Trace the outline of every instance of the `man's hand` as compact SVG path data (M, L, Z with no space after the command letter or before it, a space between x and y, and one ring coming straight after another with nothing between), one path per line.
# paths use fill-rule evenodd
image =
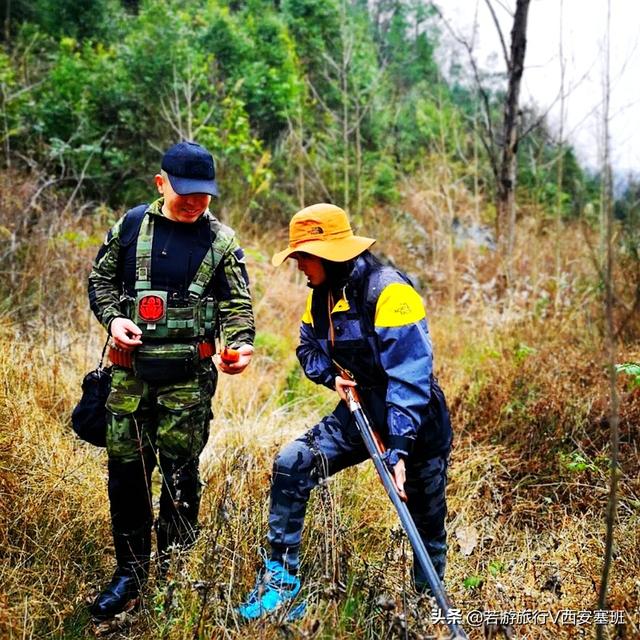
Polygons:
M403 501L407 501L407 496L404 490L404 486L406 479L406 468L404 459L400 458L393 468L393 475L396 487L400 496Z
M116 317L111 323L110 328L110 332L116 347L127 352L133 351L136 347L142 344L141 337L142 331L134 322L127 318L121 317Z
M249 345L242 345L236 349L239 353L239 358L237 362L231 363L226 363L222 361L219 354L214 355L214 362L219 370L230 375L235 375L241 373L247 367L251 360L254 350L253 346Z
M338 375L335 378L335 388L341 400L342 400L346 403L348 402L347 393L347 388L356 386L356 381L346 379Z

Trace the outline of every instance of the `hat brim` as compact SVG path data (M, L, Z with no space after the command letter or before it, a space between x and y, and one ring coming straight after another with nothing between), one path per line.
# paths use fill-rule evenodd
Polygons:
M279 266L289 257L294 253L299 252L307 253L330 261L339 262L344 262L356 257L369 248L377 241L375 239L359 236L352 236L346 238L335 240L312 240L301 243L277 253L273 256L271 261L274 266Z
M217 184L215 180L194 179L179 177L169 174L167 174L173 190L179 195L206 194L217 197L219 194Z

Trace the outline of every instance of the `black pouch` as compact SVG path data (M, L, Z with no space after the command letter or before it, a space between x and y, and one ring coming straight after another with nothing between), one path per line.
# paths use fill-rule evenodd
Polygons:
M106 403L111 387L111 367L102 367L107 342L105 344L99 366L85 375L82 384L82 397L72 412L71 421L73 430L80 439L99 447L106 447L107 414Z
M185 380L195 375L196 367L199 357L197 345L189 343L161 343L157 344L149 343L143 344L134 352L133 361L133 370L136 377L153 384L168 384Z

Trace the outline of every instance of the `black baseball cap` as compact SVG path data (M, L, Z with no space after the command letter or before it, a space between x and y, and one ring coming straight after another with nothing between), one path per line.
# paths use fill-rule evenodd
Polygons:
M184 141L174 145L167 150L162 159L161 167L167 174L172 187L178 195L187 195L197 193L203 193L218 197L218 188L215 179L215 164L212 155L202 146L194 142Z

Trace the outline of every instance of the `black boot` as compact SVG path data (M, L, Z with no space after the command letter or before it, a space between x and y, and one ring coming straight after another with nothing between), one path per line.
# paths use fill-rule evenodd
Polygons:
M114 532L114 542L117 564L117 568L110 583L97 597L89 608L91 614L98 620L105 620L111 618L125 610L136 608L139 603L141 589L147 581L151 539L150 527L146 526L132 534L118 533Z
M171 552L171 548L175 541L171 541L172 536L167 523L159 517L155 524L156 539L157 545L157 579L161 581L166 580L170 568Z
M169 568L172 552L190 549L195 544L198 534L198 516L200 500L200 484L197 460L173 460L161 457L160 467L163 483L161 494L159 515L155 526L157 539L158 561L158 575L160 579L166 578Z
M165 577L166 573L172 553L178 553L186 551L195 545L198 535L198 528L197 523L187 520L183 517L178 520L174 519L168 521L163 517L162 510L156 522L155 526L157 546L157 554L160 570L161 577Z

